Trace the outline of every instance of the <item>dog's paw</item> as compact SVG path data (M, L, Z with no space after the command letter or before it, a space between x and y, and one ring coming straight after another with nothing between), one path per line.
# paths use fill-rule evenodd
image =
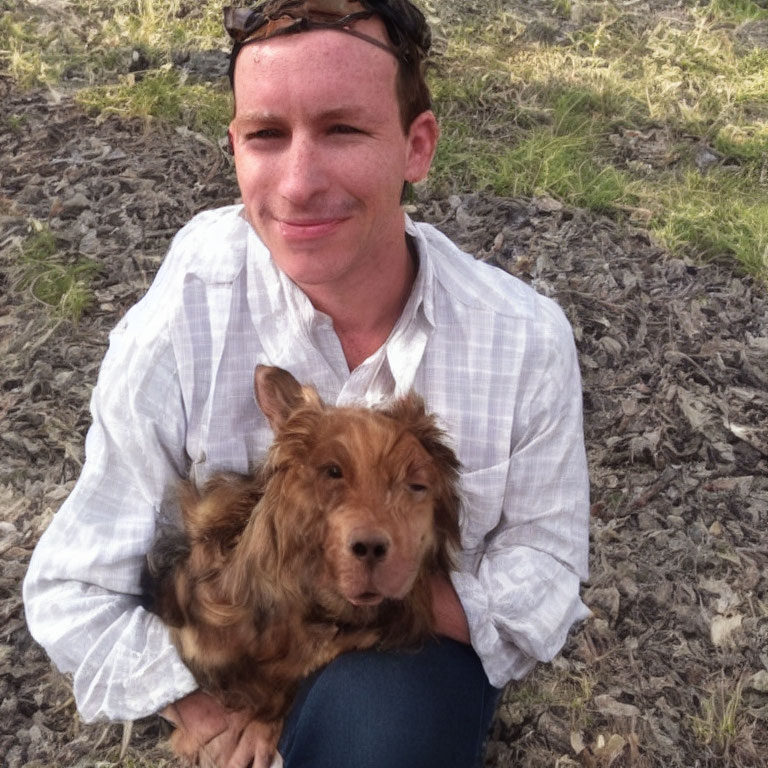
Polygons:
M184 762L184 764L193 766L199 764L199 753L201 746L198 738L184 728L176 727L170 736L169 743L174 754Z
M252 720L245 728L240 738L240 746L245 746L249 753L252 749L253 755L252 768L279 768L282 764L282 759L277 750L277 744L282 731L282 721L268 723L256 720Z

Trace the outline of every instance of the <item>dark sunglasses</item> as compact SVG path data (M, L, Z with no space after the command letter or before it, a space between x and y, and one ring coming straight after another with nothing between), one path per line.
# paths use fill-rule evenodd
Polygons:
M230 80L232 75L237 54L247 44L279 35L295 33L311 29L339 29L366 41L390 53L398 59L407 63L413 56L421 60L426 58L431 42L429 28L422 13L407 0L268 0L252 8L236 8L231 6L224 8L224 25L233 42L233 47L230 57ZM378 16L384 21L392 46L352 28L352 22L374 16Z

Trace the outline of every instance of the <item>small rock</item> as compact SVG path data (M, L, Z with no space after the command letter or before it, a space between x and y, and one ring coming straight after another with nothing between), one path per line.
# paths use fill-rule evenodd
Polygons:
M594 697L593 702L598 711L604 715L614 717L638 717L641 713L639 708L631 704L626 704L618 701L609 695L603 694Z
M768 671L764 670L761 670L750 677L746 683L746 687L759 692L768 694Z

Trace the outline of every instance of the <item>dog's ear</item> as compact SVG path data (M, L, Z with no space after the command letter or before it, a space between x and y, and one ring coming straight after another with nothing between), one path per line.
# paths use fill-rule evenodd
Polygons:
M440 473L453 481L458 478L459 462L453 450L448 443L447 437L444 431L437 426L434 416L427 413L423 398L412 392L407 395L395 401L382 412L394 419L413 434L437 463Z
M302 387L296 379L288 372L282 369L271 366L257 365L254 374L254 391L257 402L270 424L274 432L277 432L293 411L302 406L320 404L319 398L315 390L309 387Z

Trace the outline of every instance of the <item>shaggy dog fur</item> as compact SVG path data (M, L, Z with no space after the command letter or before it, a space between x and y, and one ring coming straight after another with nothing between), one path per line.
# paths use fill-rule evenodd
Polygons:
M314 389L301 386L288 372L260 365L255 376L256 397L276 436L263 465L251 475L218 474L199 492L191 483L183 486L180 502L183 530L163 529L148 557L145 584L146 604L170 626L173 641L202 688L232 709L245 709L267 726L269 749L274 749L282 720L302 679L343 652L354 649L415 646L432 632L430 575L448 572L459 540L457 480L458 461L418 396L410 395L381 410L324 406ZM175 750L193 758L199 747L190 734L176 733Z

